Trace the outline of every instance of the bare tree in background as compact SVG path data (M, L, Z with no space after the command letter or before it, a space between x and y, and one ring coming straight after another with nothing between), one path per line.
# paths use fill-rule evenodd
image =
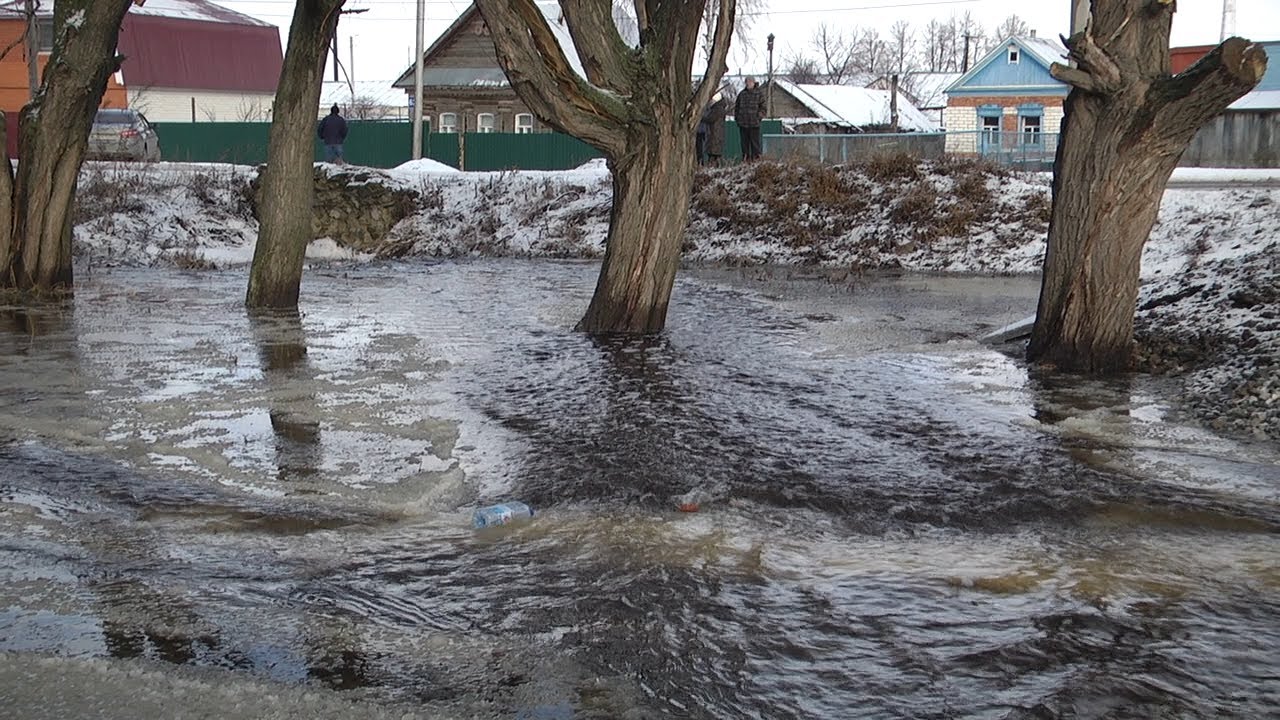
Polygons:
M350 119L363 120L381 120L387 118L391 113L389 108L374 97L366 95L358 95L348 99L346 116Z
M801 55L794 55L785 62L786 69L782 74L790 81L797 84L825 84L825 80L818 62L812 58Z
M751 41L750 33L761 10L765 8L766 0L737 0L737 8L734 19L733 40L740 46L751 48L757 45ZM715 44L715 32L720 10L720 3L714 1L706 2L701 29L700 49L704 62L710 61Z
M824 23L815 30L811 39L811 45L817 54L817 62L827 84L842 84L848 75L855 70L854 55L854 39L843 31Z
M892 72L903 73L914 64L915 46L915 36L909 23L903 20L898 20L891 27L888 43L888 52L891 65L883 70Z
M1031 29L1029 25L1017 15L1014 14L1009 16L997 26L994 32L994 41L998 43L1012 37L1026 37L1030 35Z
M948 46L949 36L946 24L936 19L931 19L924 29L920 50L924 68L931 72L944 72L947 67L946 63L949 50Z

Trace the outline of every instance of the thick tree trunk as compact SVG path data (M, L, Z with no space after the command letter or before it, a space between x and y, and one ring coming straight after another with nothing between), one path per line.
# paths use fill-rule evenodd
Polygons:
M695 87L690 81L706 0L636 0L634 6L642 43L633 49L619 35L608 0L561 0L551 22L562 14L586 76L579 76L548 21L548 13L533 0L475 0L490 31L500 65L521 101L545 122L596 147L609 159L613 174L614 196L605 258L593 298L577 329L596 334L643 334L660 332L664 326L687 223L694 164L693 131L722 77L736 11L736 0L718 0L706 71Z
M1182 75L1169 77L1168 35L1171 6L1161 0L1094 0L1091 27L1067 41L1079 68L1054 65L1054 75L1075 86L1066 101L1063 127L1055 163L1052 215L1037 319L1028 349L1028 359L1067 371L1100 374L1123 371L1130 365L1142 250L1156 218L1165 186L1178 160L1197 130L1258 82L1266 63L1261 48L1237 37L1228 41Z
M577 329L591 333L655 333L663 330L689 216L688 206L694 171L693 145L689 135L680 129L659 131L652 126L647 126L634 135L630 153L613 162L613 202L603 264L592 300Z
M297 307L306 246L311 238L311 221L314 192L314 136L326 51L344 0L297 0L290 30L288 45L276 94L269 140L268 161L261 183L260 228L250 275L246 305L259 308L290 308Z
M22 113L19 142L21 159L15 181L8 166L0 170L0 212L4 212L0 240L0 287L39 293L71 293L73 280L71 238L71 216L78 174L86 153L89 132L110 75L119 69L120 59L115 53L120 25L132 0L59 0L55 7L55 44L39 92Z

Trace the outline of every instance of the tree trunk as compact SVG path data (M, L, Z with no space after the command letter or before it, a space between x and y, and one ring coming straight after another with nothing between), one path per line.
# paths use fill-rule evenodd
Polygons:
M518 97L543 121L598 148L610 160L614 193L605 257L594 295L577 329L596 334L646 334L663 330L687 224L694 165L693 132L722 78L738 0L717 0L706 71L695 86L690 80L707 0L636 0L634 6L642 43L633 49L621 38L607 0L560 0L558 13L549 13L534 0L475 0L493 39L498 60ZM586 77L581 77L568 60L561 38L548 23L559 23L562 16Z
M591 333L655 333L663 330L689 215L688 206L694 171L692 138L678 129L659 132L652 126L646 126L633 135L630 153L613 163L613 202L603 264L591 302L577 329Z
M261 181L260 228L250 275L246 304L252 308L290 308L297 307L306 245L311 241L314 188L314 138L322 77L328 46L344 0L297 0L290 30L288 45L275 98L269 141L268 162Z
M5 221L0 223L0 287L35 293L71 293L73 283L71 229L72 209L78 174L87 150L88 136L109 77L119 68L121 59L115 53L120 25L132 0L60 0L55 7L55 45L39 91L21 115L19 142L21 160L15 180L10 165L0 170L0 211Z
M1053 74L1074 86L1065 104L1063 127L1054 166L1053 205L1038 314L1028 349L1028 359L1066 371L1101 374L1124 371L1130 366L1142 250L1155 221L1165 186L1179 158L1199 128L1260 81L1266 60L1261 48L1237 37L1230 39L1186 72L1170 78L1168 44L1171 4L1166 0L1094 0L1090 27L1066 41L1079 68L1054 65Z

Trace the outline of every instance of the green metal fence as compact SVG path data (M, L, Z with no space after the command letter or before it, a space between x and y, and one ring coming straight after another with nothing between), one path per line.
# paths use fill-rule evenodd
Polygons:
M467 170L560 170L573 168L601 155L595 149L573 137L557 133L516 134L504 133L458 135L426 132L428 126L424 123L424 156L450 166ZM164 160L183 162L220 162L255 165L266 162L270 122L206 122L202 123L156 123ZM373 122L352 121L344 150L347 161L352 164L380 168L395 167L409 160L411 155L412 127L409 122ZM739 133L735 124L731 120L726 125L725 161L734 162L741 158ZM761 128L764 134L781 133L781 123L767 120ZM323 160L323 148L317 139L315 146L315 160Z

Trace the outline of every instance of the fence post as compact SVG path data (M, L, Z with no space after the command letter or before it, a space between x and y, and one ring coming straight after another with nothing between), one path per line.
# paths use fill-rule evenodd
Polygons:
M466 171L465 154L465 141L466 133L458 133L458 153L459 171Z

